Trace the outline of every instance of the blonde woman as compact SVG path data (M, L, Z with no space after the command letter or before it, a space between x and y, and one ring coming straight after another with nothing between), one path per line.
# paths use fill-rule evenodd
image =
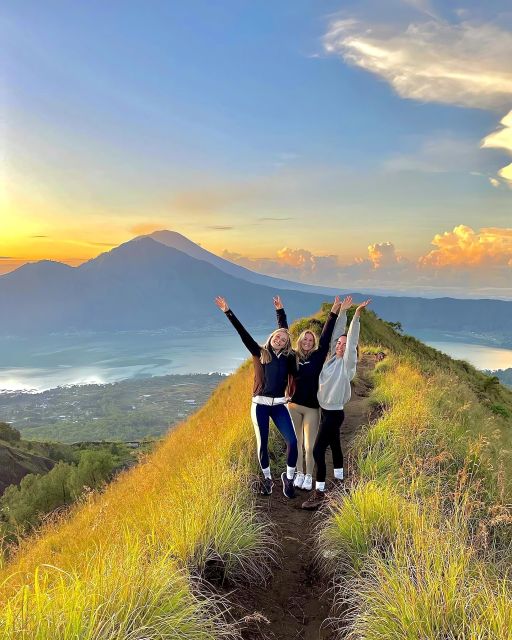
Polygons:
M258 456L264 478L261 487L261 494L268 495L272 493L273 482L270 469L268 449L269 426L271 418L287 444L287 470L281 474L284 495L288 498L295 497L293 481L297 459L297 440L292 420L286 404L288 400L287 388L291 379L297 374L296 359L291 347L291 339L287 329L278 329L271 334L264 345L260 346L245 329L229 307L226 300L220 296L215 299L216 306L223 311L241 338L243 343L252 355L254 368L254 379L251 415L256 437Z
M320 413L317 395L319 383L319 377L328 352L332 335L340 310L345 311L351 306L352 298L347 296L342 303L337 295L319 338L312 330L305 330L299 335L295 349L297 365L297 375L294 381L292 398L288 405L294 425L298 443L298 452L297 471L294 481L294 486L304 490L311 490L313 481L312 477L314 465L313 449L318 432ZM283 328L288 328L286 316L280 296L275 296L274 303L277 313L278 327ZM304 451L305 453L305 469L304 466Z

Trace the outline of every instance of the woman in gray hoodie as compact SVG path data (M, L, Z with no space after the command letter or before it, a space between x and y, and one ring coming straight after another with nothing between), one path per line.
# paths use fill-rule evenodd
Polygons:
M361 311L371 302L370 298L357 307L347 334L344 333L346 321L346 313L339 313L331 340L329 354L324 364L319 378L318 399L320 406L320 421L318 433L313 450L313 454L317 469L315 490L308 500L301 505L305 509L315 509L319 507L325 498L325 487L326 471L325 456L327 448L331 446L335 480L343 481L343 457L340 441L340 428L344 419L344 407L351 397L351 382L355 375L357 363L357 349L359 337Z

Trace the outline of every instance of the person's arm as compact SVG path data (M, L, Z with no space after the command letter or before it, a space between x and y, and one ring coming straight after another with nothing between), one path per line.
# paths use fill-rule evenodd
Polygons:
M326 356L329 349L330 342L341 305L341 303L338 296L336 296L332 307L328 317L323 327L319 340L318 351Z
M340 306L339 314L335 324L331 338L330 343L328 354L330 356L334 355L337 342L340 336L344 334L345 332L347 317L346 311L349 309L352 304L352 296L347 296L343 301Z
M360 329L360 315L362 310L371 302L370 298L357 307L355 312L347 334L347 341L344 355L343 357L345 362L346 370L349 380L352 380L355 376L357 364L357 347L359 339Z
M224 312L240 336L243 343L252 355L259 358L261 354L261 349L259 345L252 337L237 318L229 307L225 299L219 296L214 300L219 309Z
M287 317L281 300L279 296L275 296L273 299L274 306L276 310L277 322L277 327L280 329L288 329Z

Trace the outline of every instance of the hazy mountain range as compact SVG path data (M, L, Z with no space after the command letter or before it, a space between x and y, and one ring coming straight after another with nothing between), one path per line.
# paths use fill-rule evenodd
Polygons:
M0 277L0 334L21 335L76 331L112 331L169 328L203 330L217 326L226 328L226 321L213 302L214 295L224 295L235 311L248 326L268 326L271 321L272 296L279 292L283 297L290 319L314 312L321 302L331 299L335 292L332 288L320 287L287 281L256 273L216 256L179 234L168 231L160 231L147 236L138 237L77 267L49 261L28 264ZM450 298L428 299L413 297L373 296L373 309L386 320L400 321L405 331L436 330L454 332L472 332L491 336L506 344L512 337L512 302L493 300L462 300ZM337 293L353 293L356 299L363 298L357 292L342 290Z

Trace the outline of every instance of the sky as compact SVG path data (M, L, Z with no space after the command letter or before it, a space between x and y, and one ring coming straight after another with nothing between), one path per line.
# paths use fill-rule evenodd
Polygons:
M512 298L512 8L507 0L480 2L420 0L284 0L269 2L243 0L109 1L18 0L0 7L0 38L4 46L0 64L0 275L33 260L52 259L76 265L138 235L161 229L175 230L219 255L259 271L306 282L400 292Z

